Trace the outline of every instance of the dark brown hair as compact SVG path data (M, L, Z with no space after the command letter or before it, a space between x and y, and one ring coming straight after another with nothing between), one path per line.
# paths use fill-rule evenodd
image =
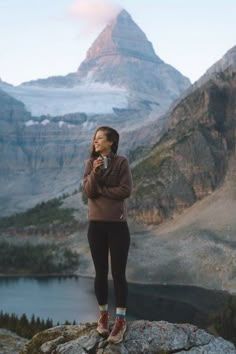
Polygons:
M101 126L97 128L93 136L93 137L90 149L90 157L94 158L99 156L99 152L95 151L94 144L94 140L97 132L100 130L104 131L107 138L107 140L112 141L113 143L111 146L111 148L112 152L116 154L117 152L119 141L119 133L114 129L108 126Z

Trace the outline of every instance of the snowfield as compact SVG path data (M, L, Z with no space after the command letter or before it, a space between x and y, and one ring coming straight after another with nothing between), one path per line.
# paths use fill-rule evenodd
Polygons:
M27 110L31 112L32 115L39 116L48 114L54 116L61 115L69 113L82 112L89 114L94 114L113 113L113 107L122 108L126 108L128 105L128 91L124 88L112 86L107 83L85 82L72 88L61 88L49 87L45 88L37 86L24 85L4 87L4 91L25 104Z

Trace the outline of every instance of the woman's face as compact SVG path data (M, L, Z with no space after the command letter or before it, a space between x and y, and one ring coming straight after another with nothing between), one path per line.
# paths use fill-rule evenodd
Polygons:
M93 142L95 151L100 153L103 154L109 153L111 150L112 142L108 140L107 139L105 131L99 130L96 134Z

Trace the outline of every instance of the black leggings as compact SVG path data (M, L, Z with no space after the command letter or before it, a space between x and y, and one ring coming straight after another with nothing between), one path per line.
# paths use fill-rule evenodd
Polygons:
M96 274L94 282L94 287L97 300L99 305L107 304L108 300L108 273L109 269L108 258L108 251L110 248L110 254L112 274L114 286L116 303L116 307L126 307L128 291L128 286L125 273L127 261L130 242L130 235L127 221L123 222L101 221L90 220L88 228L88 238L90 249L94 264Z

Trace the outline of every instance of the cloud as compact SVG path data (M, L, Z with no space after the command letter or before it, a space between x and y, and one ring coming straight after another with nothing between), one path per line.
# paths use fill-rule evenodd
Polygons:
M98 28L105 25L114 18L121 9L121 7L112 1L106 0L75 0L71 5L68 10L69 16L79 21L79 22L82 27L84 33L88 33L92 32Z

